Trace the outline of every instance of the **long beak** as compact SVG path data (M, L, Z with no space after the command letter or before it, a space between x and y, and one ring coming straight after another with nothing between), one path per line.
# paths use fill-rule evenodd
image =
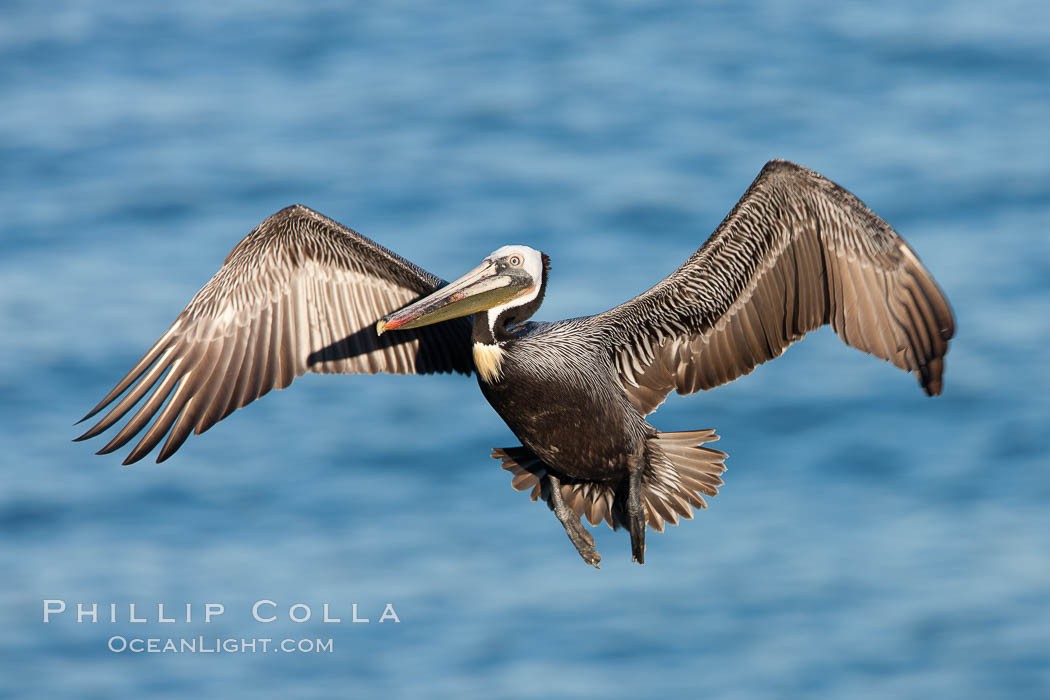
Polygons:
M519 296L532 288L534 283L530 276L515 267L498 271L496 261L486 260L480 265L453 282L439 289L433 293L381 319L376 326L378 336L387 330L415 328L468 315L495 307Z

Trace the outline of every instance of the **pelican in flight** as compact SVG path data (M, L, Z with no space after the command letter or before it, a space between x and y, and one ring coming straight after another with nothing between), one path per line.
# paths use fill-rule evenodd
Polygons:
M82 421L114 406L78 440L94 437L114 425L150 394L99 454L114 452L150 425L123 463L139 461L164 439L157 462L170 458L191 432L202 433L237 409L309 371L319 373L476 374L481 391L522 444L491 453L513 476L512 486L549 505L584 561L597 567L600 557L582 520L629 530L633 559L643 564L646 526L658 531L691 516L723 483L725 453L706 446L719 438L712 429L662 433L645 420L672 390L684 395L726 384L776 356L808 332L828 323L845 343L913 373L928 396L941 393L944 358L955 326L948 302L917 256L892 228L852 194L813 171L784 160L770 161L709 239L684 264L646 292L602 314L553 322L529 322L545 296L550 265L547 255L524 245L502 246L453 283L446 282L348 228L301 204L276 212L247 235L145 355Z

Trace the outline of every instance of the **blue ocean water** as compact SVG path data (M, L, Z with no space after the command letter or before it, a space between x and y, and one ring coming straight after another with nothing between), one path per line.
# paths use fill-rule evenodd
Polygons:
M1050 398L1050 129L1050 9L1035 2L827 3L361 3L86 3L7 3L0 14L0 381L4 487L0 492L0 690L23 697L331 696L478 697L1045 697L1050 695ZM541 319L583 315L615 306L661 279L701 244L770 157L787 157L819 171L856 193L910 242L946 291L958 319L942 398L926 399L911 376L845 347L825 329L742 380L702 395L672 398L651 420L664 430L716 428L730 457L725 488L696 519L649 537L646 566L633 565L626 534L596 529L602 571L583 566L551 513L514 490L487 451L516 441L468 379L446 377L306 377L233 415L161 465L91 455L104 441L75 445L72 426L141 355L250 228L284 205L302 201L448 279L502 244L523 243L545 250L555 262ZM330 640L331 653L135 653L108 649L112 637ZM75 623L75 604L98 604L100 622ZM68 611L43 623L44 600L65 600ZM189 603L193 621L158 622L157 603L181 620ZM401 621L378 622L388 602ZM130 602L149 622L128 622ZM208 603L226 611L205 624Z

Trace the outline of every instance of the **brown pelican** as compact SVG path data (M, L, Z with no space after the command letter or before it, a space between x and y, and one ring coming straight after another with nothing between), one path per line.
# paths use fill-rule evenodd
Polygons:
M584 561L597 566L600 558L581 520L629 529L633 558L643 564L646 524L657 530L691 516L720 485L726 454L705 446L719 437L712 430L661 433L644 419L674 390L683 395L729 382L778 355L807 332L829 323L845 343L913 372L928 396L941 393L944 359L955 324L946 299L910 247L886 223L849 192L814 172L784 160L770 161L707 242L671 275L634 299L599 315L549 323L528 322L544 299L550 262L545 254L520 244L499 248L468 273L449 284L307 206L291 206L266 219L235 247L217 273L195 296L156 343L82 421L116 401L112 409L78 440L94 437L121 419L156 385L149 397L99 454L117 450L154 421L123 463L139 461L166 437L157 461L171 457L192 431L200 434L230 413L304 373L477 373L480 390L523 444L492 452L513 475L513 487L544 501L557 516Z

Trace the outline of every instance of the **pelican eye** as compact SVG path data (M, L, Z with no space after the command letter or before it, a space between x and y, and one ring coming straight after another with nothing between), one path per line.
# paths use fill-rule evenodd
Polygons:
M522 258L518 255L515 254L510 256L507 260L510 265L516 267L520 266L522 263Z

